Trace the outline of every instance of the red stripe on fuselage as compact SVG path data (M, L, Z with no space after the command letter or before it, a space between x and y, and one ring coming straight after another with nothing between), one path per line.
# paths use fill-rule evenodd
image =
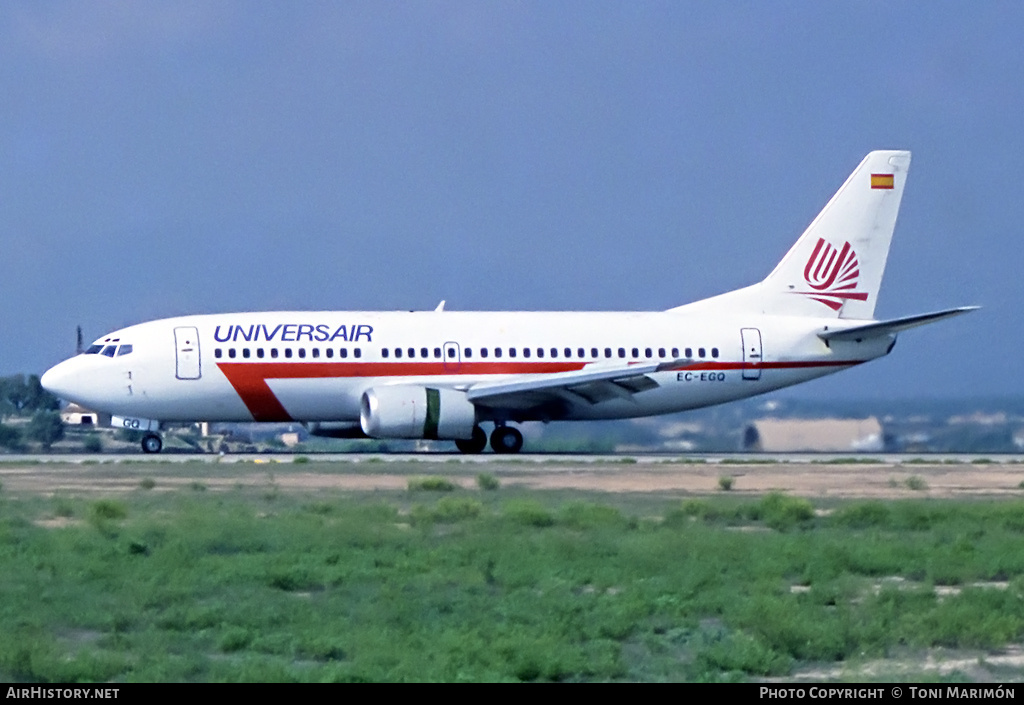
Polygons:
M495 362L449 363L433 362L218 362L217 365L232 385L256 421L264 422L293 420L267 384L268 379L314 379L462 375L525 374L546 374L573 371L584 368L584 362Z
M460 364L435 362L220 362L216 363L257 422L294 421L266 383L271 379L315 379L428 376L463 376L529 374L550 374L582 370L587 362L464 362ZM692 363L665 370L712 370L721 371L751 369L796 369L816 367L840 367L861 364L863 360L844 361L799 361L762 363L731 361L712 361ZM635 364L643 361L631 361Z

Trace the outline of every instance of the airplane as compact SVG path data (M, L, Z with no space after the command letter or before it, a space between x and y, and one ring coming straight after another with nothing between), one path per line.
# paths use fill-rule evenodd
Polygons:
M885 320L874 320L875 307L911 159L908 151L874 151L867 155L770 274L760 283L660 312L482 312L444 311L444 301L434 311L258 312L183 316L133 325L107 334L80 353L45 372L41 386L61 398L111 415L111 426L144 431L140 447L148 454L162 450L161 425L176 422L303 422L314 436L452 440L463 453L481 453L489 442L494 453L515 454L523 448L523 434L511 423L619 419L671 413L739 400L837 372L889 354L899 332L977 309L967 306ZM489 439L481 424L494 424Z

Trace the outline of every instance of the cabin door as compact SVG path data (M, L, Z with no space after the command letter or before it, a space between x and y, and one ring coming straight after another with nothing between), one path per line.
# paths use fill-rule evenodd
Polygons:
M746 380L757 380L761 378L762 346L761 335L759 329L753 328L741 328L741 335L743 350L743 363L742 378Z
M184 380L195 380L201 378L200 353L198 331L196 327L176 327L174 332L176 351L176 378Z

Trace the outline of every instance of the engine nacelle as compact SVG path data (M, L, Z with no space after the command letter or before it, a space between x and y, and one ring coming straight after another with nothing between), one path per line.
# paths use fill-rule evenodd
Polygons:
M439 389L408 385L373 387L362 394L360 409L360 421L362 429L367 435L376 438L406 438L451 440L472 438L476 420L475 407L466 397L464 392L448 389Z

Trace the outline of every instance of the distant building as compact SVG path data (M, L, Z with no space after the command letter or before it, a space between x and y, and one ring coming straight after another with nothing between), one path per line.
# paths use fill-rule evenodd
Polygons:
M90 410L73 403L69 403L61 412L61 419L64 424L68 425L85 426L89 427L108 426L110 422L109 415Z
M744 431L742 444L744 451L761 452L875 452L884 450L884 439L881 425L875 416L864 419L763 419L752 422Z

